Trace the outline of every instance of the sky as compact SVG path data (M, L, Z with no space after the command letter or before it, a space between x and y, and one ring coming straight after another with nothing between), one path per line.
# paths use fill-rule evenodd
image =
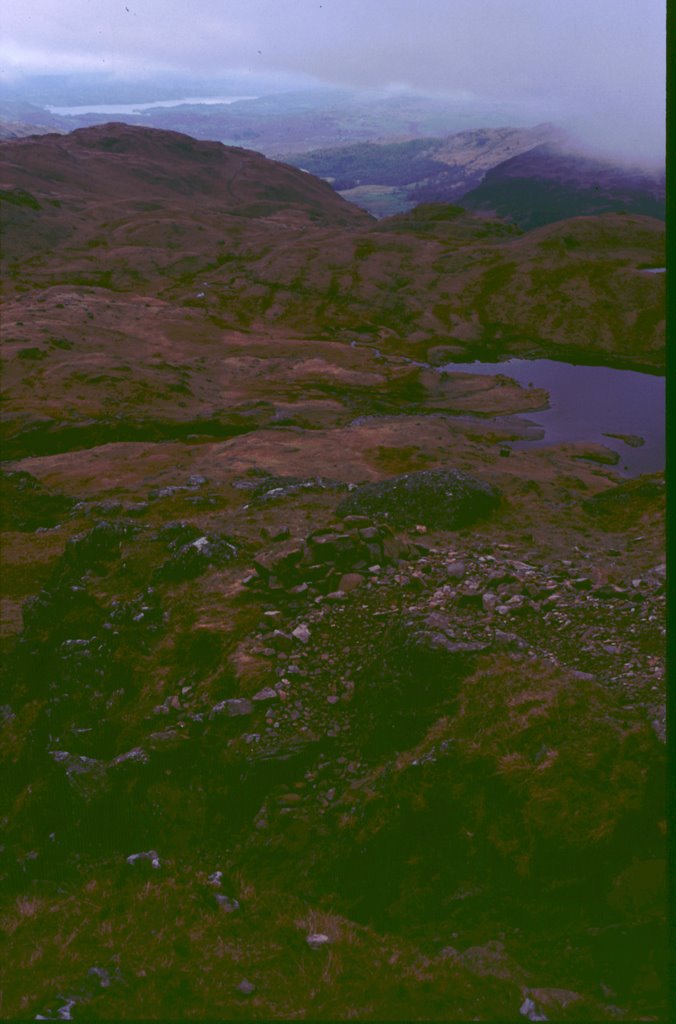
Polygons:
M215 75L233 70L299 76L299 80L374 89L400 87L482 101L505 101L548 108L591 146L660 158L664 147L666 0L192 0L4 0L0 26L0 74L10 82L19 72L104 70L127 79L166 70Z

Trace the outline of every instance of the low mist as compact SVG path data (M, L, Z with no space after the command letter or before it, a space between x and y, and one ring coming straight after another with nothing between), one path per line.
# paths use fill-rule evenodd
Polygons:
M397 88L455 100L480 113L482 106L503 105L514 110L520 121L556 121L597 154L632 162L661 163L665 146L665 0L498 0L342 0L206 0L193 9L177 0L145 0L141 3L88 0L34 0L30 17L20 0L10 0L5 6L0 59L3 79L17 91L23 75L54 71L71 76L101 71L119 79L150 81L155 75L221 80L228 75L260 82L263 91L334 86L373 91Z

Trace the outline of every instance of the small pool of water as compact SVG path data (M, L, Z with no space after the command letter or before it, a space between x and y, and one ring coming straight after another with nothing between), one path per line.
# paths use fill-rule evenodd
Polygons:
M546 359L512 359L497 363L450 363L440 368L445 371L492 375L501 374L512 378L522 385L544 388L550 395L550 406L545 410L524 414L528 420L543 428L545 434L541 439L513 442L511 446L515 449L549 446L557 443L591 441L602 444L618 453L620 460L614 468L621 473L631 476L663 470L665 463L665 377L633 371L573 364ZM644 444L634 447L619 438L606 437L609 433L644 439Z

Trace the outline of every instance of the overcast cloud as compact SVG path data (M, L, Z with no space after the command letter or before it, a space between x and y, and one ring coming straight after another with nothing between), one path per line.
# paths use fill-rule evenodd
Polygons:
M5 0L1 28L0 63L6 80L21 71L106 69L125 77L172 69L197 73L222 73L232 70L297 73L330 83L371 88L401 85L429 92L468 93L481 100L503 100L548 106L599 148L618 148L628 155L660 156L664 147L665 67L665 0L196 0L192 3L166 0Z

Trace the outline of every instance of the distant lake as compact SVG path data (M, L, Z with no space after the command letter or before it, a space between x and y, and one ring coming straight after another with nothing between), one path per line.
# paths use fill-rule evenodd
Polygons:
M440 368L445 371L492 375L501 374L513 378L522 385L544 388L550 394L550 407L545 410L526 413L528 420L542 427L545 433L542 439L513 442L511 446L514 450L548 446L563 442L591 441L602 444L618 453L621 461L613 468L628 475L664 470L665 462L665 377L633 371L596 366L577 365L546 359L512 359L497 363L450 363ZM620 439L607 437L606 433L633 435L644 438L646 443L639 447L632 447Z
M228 97L189 97L180 99L131 104L95 104L75 106L58 106L46 105L45 109L54 114L62 115L101 114L133 114L156 108L171 108L185 104L226 105L245 100L252 100L259 97L253 96L230 96Z

